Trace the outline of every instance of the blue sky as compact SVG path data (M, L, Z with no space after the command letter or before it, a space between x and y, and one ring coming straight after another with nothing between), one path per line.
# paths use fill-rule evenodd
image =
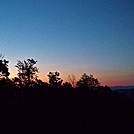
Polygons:
M102 84L111 85L130 85L134 84L134 22L134 1L132 0L88 0L11 0L0 0L0 51L10 62L10 71L12 76L16 76L17 71L14 67L18 60L24 60L28 58L33 58L38 61L38 67L40 71L39 75L42 79L47 80L46 74L47 75L49 71L57 71L61 72L61 76L66 80L67 76L72 73L77 76L77 79L79 79L80 75L85 72L88 74L92 74L99 79Z

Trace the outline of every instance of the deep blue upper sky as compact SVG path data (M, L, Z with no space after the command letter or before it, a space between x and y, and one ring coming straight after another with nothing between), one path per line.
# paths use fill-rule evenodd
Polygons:
M17 60L24 60L28 58L33 58L37 60L41 78L46 79L46 76L49 71L60 71L65 79L68 75L72 73L77 76L78 80L81 74L85 72L88 74L92 74L99 78L103 84L113 85L122 84L126 85L130 84L134 84L134 0L0 0L0 53L4 54L6 59L10 60L10 68L12 76L16 75L17 71L14 66L17 62Z

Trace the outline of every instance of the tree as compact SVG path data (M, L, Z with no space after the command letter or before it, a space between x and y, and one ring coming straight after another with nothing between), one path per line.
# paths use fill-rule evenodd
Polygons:
M8 65L9 61L8 61L4 59L3 60L4 56L0 55L0 59L1 57L0 62L0 77L4 78L3 77L9 78L8 77L10 74L8 70Z
M23 85L20 78L16 77L14 77L13 79L12 77L13 84L14 82L15 87L19 88L23 87Z
M79 81L76 83L77 87L83 88L87 88L96 87L100 86L100 84L98 80L99 79L94 78L93 75L90 75L90 76L85 73L81 76L81 77Z
M68 79L72 86L73 87L75 87L76 81L76 76L72 74L68 76Z
M49 79L50 88L51 87L56 87L56 88L60 87L63 81L59 76L60 76L60 73L56 71L57 72L49 72L49 74L47 75Z
M67 88L68 89L72 88L72 84L70 82L67 82L63 83L63 88Z
M48 83L46 82L41 81L43 80L37 79L36 80L34 84L34 87L38 89L41 88L47 88L48 87Z
M34 65L38 62L33 59L26 59L28 60L20 61L20 59L15 67L19 68L18 69L18 74L17 74L22 83L22 84L27 85L25 84L29 84L37 78L38 69L36 69L38 68Z

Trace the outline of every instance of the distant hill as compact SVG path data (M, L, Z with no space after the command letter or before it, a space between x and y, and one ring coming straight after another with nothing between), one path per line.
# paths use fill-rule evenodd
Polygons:
M126 94L130 99L134 101L134 88L132 89L122 89L112 90L118 92L122 94Z
M127 95L131 100L134 100L134 86L132 85L130 86L115 86L109 87L114 91L116 91L122 94L122 93Z
M130 85L132 86L111 86L110 88L113 90L122 90L125 89L123 90L130 89L134 89L134 85Z

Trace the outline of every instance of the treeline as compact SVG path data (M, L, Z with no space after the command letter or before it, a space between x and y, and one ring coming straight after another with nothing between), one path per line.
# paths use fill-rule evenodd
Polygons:
M5 84L3 85L9 86L7 85L11 86L11 85L16 87L17 88L28 88L38 86L43 86L49 88L62 88L60 87L67 88L73 88L77 87L82 88L87 88L96 87L100 86L98 79L94 78L93 75L88 75L84 73L81 77L80 80L76 81L76 77L73 74L68 76L68 78L69 82L63 82L62 78L60 78L60 73L56 71L54 72L49 72L48 77L49 82L44 82L40 79L38 78L38 74L39 70L36 65L37 61L36 61L33 59L29 59L22 61L19 60L15 66L18 70L18 74L16 75L19 77L15 77L11 79L9 79L10 71L9 73L8 65L9 61L6 60L1 56L2 57L0 61L0 81L1 83L5 82Z
M8 77L10 73L8 70L8 61L3 58L0 61L0 71L1 75L0 84L0 131L3 130L8 131L11 133L43 133L80 134L117 134L127 134L125 133L133 134L134 132L133 126L134 118L134 105L132 101L125 95L117 92L113 92L109 87L105 86L106 87L101 86L98 80L91 75L83 74L77 82L74 75L69 76L69 82L63 82L59 72L49 72L48 77L49 82L44 82L37 78L38 69L36 66L37 61L33 59L29 59L22 61L18 61L16 65L18 72L17 77L10 79Z

